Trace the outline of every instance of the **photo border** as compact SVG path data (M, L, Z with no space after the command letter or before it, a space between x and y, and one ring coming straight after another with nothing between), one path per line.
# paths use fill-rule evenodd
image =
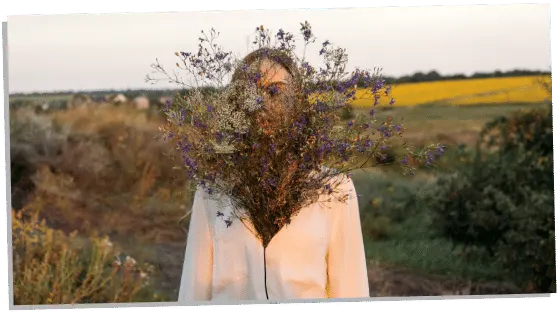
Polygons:
M394 6L411 6L461 4L498 4L527 3L527 1L511 1L429 0L286 0L281 1L275 0L246 0L233 2L226 0L199 0L201 8L149 9L113 8L77 9L81 6L87 6L88 1L78 3L68 0L59 0L47 4L61 8L34 8L37 6L46 5L47 1L29 0L5 0L0 9L0 26L1 30L0 45L2 66L0 72L2 79L2 112L4 157L4 194L0 189L0 194L4 198L6 220L5 233L0 233L1 237L6 235L5 243L7 262L6 269L0 269L0 279L9 286L13 282L12 275L6 271L11 269L11 255L7 255L7 250L11 248L11 210L11 199L7 194L10 190L9 146L8 83L7 27L6 14L57 14L85 12L136 12L175 11L189 9L209 9L274 8L318 8ZM549 304L560 311L560 301L558 297L551 298L549 294L523 294L519 295L426 297L368 298L368 303L384 303L376 306L378 311L386 304L420 303L475 304ZM6 309L22 311L49 310L79 310L88 311L92 309L102 310L106 312L112 309L117 313L133 310L158 313L172 311L209 311L216 314L216 307L192 307L184 308L177 302L157 303L159 302L104 304L57 305L13 305L13 291L8 288L9 297ZM266 311L279 312L278 306L259 302L244 302L240 301L229 306L220 306L218 312ZM346 311L362 311L368 313L374 306L370 304L363 305L363 299L344 299ZM128 0L111 1L100 0L90 3L98 6L143 6L140 2ZM299 304L305 304L306 311L312 311L319 308L319 303L338 304L342 301L331 300L293 301ZM560 146L560 127L558 123L560 111L557 106L553 106L555 147ZM552 74L560 70L559 58L553 53L560 51L552 41ZM185 2L177 0L161 0L157 4L171 7L184 6ZM560 95L560 72L552 85L553 94ZM560 151L555 149L554 170L560 166ZM556 192L560 186L560 176L555 173L554 178ZM556 209L556 227L560 226L560 217ZM523 309L518 306L511 311L522 313ZM191 1L188 5L195 8L198 2ZM556 198L556 203L560 205L560 194ZM552 3L548 1L532 1L539 3ZM556 10L552 6L551 17ZM72 9L64 9L65 6L72 6ZM242 305L263 305L261 306L240 306ZM557 241L557 254L560 249ZM19 8L7 8L15 5ZM556 272L560 274L559 267ZM278 301L284 303L290 301Z

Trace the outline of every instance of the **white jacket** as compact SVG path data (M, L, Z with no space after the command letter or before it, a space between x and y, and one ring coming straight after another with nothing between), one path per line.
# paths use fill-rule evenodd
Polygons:
M250 300L277 300L332 298L360 298L369 297L369 288L357 197L352 180L348 179L338 187L345 189L350 195L345 203L324 195L318 202L301 210L289 225L285 225L273 238L265 250L257 237L253 234L254 230L249 221L233 220L232 226L227 227L222 217L217 216L219 210L227 218L232 206L209 197L205 192L199 189L195 194L192 210L179 296L179 303L190 304L194 301L207 300L217 301Z

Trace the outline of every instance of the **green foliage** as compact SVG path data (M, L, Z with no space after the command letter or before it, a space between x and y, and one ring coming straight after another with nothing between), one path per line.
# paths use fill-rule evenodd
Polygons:
M550 110L533 110L515 113L510 117L501 117L490 122L481 133L475 159L472 164L452 174L440 177L430 193L427 200L435 212L434 225L444 236L449 238L457 245L461 245L466 252L486 251L521 283L529 283L529 289L538 292L555 292L554 201L552 155L552 116Z
M356 115L352 106L348 105L349 106L345 106L341 109L340 118L344 120L352 119L357 116Z

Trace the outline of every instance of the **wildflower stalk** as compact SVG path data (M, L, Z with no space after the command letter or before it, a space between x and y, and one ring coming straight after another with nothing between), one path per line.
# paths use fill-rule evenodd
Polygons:
M323 60L322 65L314 66L307 61L306 52L317 39L307 21L299 25L304 42L303 57L299 58L295 52L295 35L280 28L273 41L270 31L263 26L256 27L254 44L258 48L242 60L233 59L232 55L214 42L218 33L212 29L209 36L201 36L198 53L178 52L182 67L194 83L183 85L190 88L186 96L179 94L163 109L169 123L161 128L165 138L170 140L182 154L185 171L196 187L201 187L211 196L227 196L234 210L230 216L221 215L228 227L238 218L244 224L249 220L265 248L276 233L302 209L326 196L332 200L345 200L349 193L340 190L340 185L347 180L351 171L364 168L375 158L374 166L389 165L384 152L392 138L402 139L405 129L402 122L396 123L390 119L382 122L377 121L374 109L384 97L395 103L380 70L347 69L348 57L345 49L335 46L328 40L321 43L319 53ZM364 87L360 97L372 100L372 109L369 115L360 114L348 122L341 120L338 113L358 98L356 86L360 81ZM435 145L417 153L407 148L407 158L424 161L431 166L444 146ZM177 76L172 76L157 63L151 67L163 75L163 80L176 81ZM284 81L272 82L278 73L278 67L288 75ZM407 174L414 171L413 163L398 164ZM148 77L148 81L157 82L158 78Z

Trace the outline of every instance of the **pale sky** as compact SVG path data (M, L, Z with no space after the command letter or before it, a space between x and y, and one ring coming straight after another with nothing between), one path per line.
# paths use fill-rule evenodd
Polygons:
M143 80L151 70L150 65L157 57L168 69L173 69L176 59L174 51L196 51L201 30L208 30L213 27L222 34L217 43L240 57L248 53L246 39L253 36L255 27L262 24L274 33L280 28L299 35L299 22L309 21L318 39L306 54L311 57L317 55L322 42L327 39L332 43L347 49L350 67L370 68L381 67L385 75L398 76L423 71L435 70L443 74L503 71L515 69L550 70L551 64L550 45L550 9L548 4L520 5L443 6L364 8L355 9L269 10L209 12L58 15L42 16L10 16L8 23L9 93L62 90L80 90L154 88ZM160 83L155 87L170 88L174 85ZM320 59L310 59L316 64Z

